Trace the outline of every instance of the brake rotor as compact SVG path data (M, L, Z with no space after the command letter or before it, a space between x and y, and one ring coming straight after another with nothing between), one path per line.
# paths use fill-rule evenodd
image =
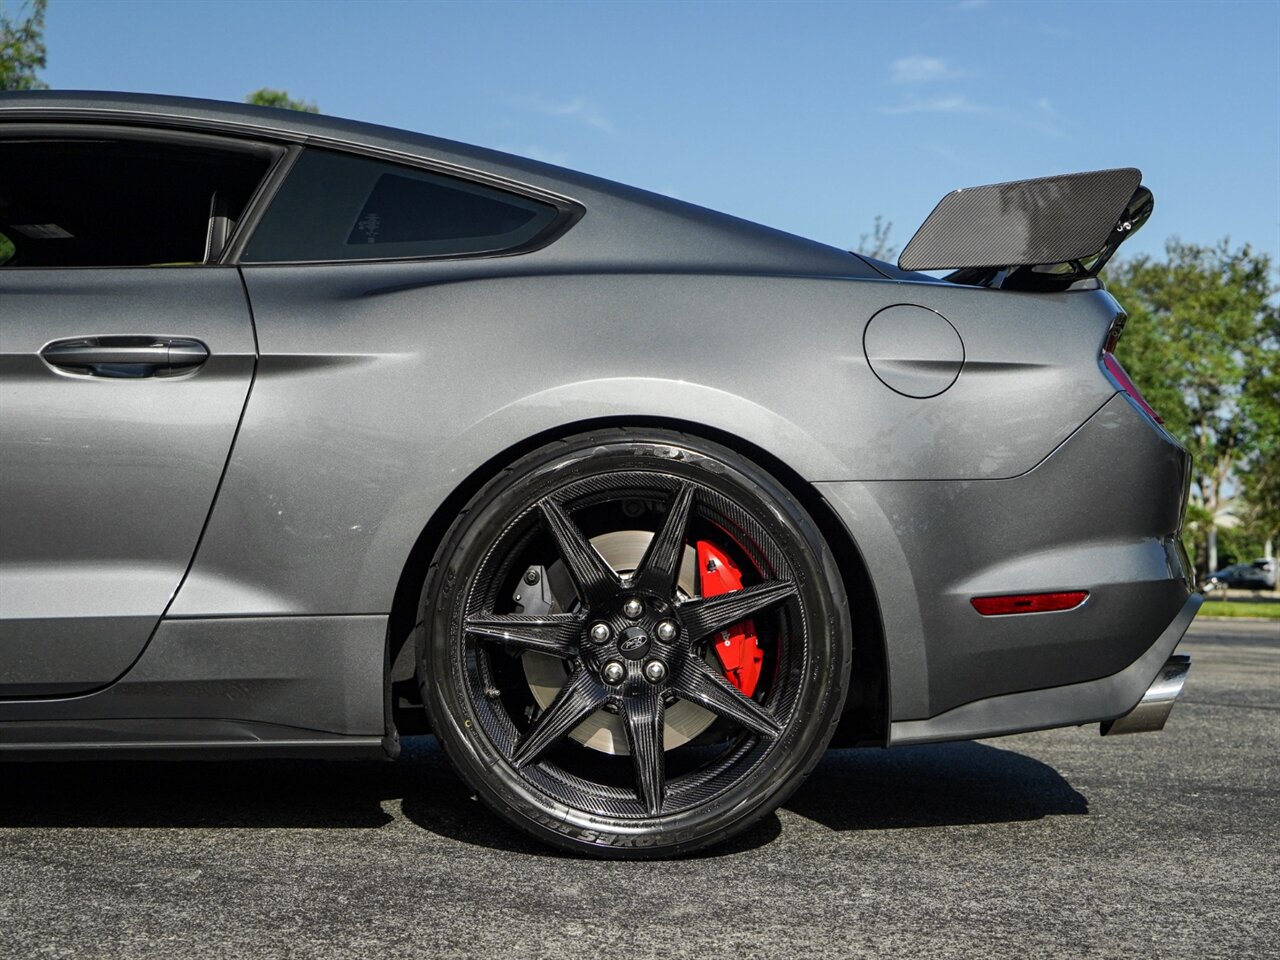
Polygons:
M592 538L591 543L607 563L620 575L628 575L639 567L654 533L642 530L612 531ZM600 710L590 716L571 732L570 736L584 746L609 754L628 755L630 751L622 720L619 715ZM535 700L542 709L546 709L564 685L568 674L565 662L557 657L526 650L522 658L525 676ZM710 727L717 717L710 712L685 700L677 700L665 709L664 749L669 751L690 741ZM685 546L677 582L677 590L687 597L695 596L696 553L693 547ZM708 662L719 670L719 665L713 654L708 651Z

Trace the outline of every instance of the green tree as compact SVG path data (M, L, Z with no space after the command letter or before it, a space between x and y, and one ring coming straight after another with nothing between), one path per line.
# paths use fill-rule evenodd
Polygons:
M1260 517L1259 510L1275 492L1276 410L1275 374L1280 356L1276 302L1277 294L1270 258L1245 246L1233 249L1226 240L1212 247L1168 241L1163 261L1142 255L1109 268L1106 285L1130 314L1117 354L1152 405L1164 418L1166 426L1194 455L1191 509L1188 516L1193 552L1201 569L1217 569L1217 530ZM1241 497L1242 484L1251 499Z
M253 105L291 110L309 113L318 113L319 109L315 103L293 98L285 91L268 88L262 88L251 93L245 98L245 102Z
M0 0L0 91L14 91L44 89L47 85L39 79L38 72L46 66L46 50L43 40L44 22L47 0L31 0L22 6L26 9L26 18L10 17L6 3Z
M1257 363L1242 387L1242 406L1256 427L1255 435L1256 455L1241 471L1243 488L1248 505L1248 519L1259 538L1265 542L1268 555L1273 555L1275 541L1280 538L1280 310L1273 309L1264 322Z

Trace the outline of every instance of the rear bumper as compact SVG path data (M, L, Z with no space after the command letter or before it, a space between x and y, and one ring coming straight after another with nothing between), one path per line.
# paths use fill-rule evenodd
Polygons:
M1007 696L1108 681L1135 667L1194 611L1190 565L1179 541L1190 463L1187 452L1137 410L1125 395L1117 394L1033 470L1007 480L845 482L818 485L859 546L873 584L885 640L891 720L905 730L956 728L957 737L1118 717L1135 704L1169 653L1167 649L1139 681L1121 685L1133 699L1065 717L1050 712L1039 722L955 724L955 717L981 715L980 703L994 703ZM1070 611L982 617L970 606L972 597L1087 590L1088 600Z
M1162 672L1173 651L1187 630L1203 600L1197 593L1189 597L1180 612L1145 653L1127 668L1110 676L1087 682L990 698L966 704L929 719L895 722L891 725L889 741L891 745L977 738L1019 733L1039 729L1127 719ZM1159 724L1169 712L1165 708Z

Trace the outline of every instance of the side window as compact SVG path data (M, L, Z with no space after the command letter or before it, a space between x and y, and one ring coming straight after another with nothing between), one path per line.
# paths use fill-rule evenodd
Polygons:
M152 140L104 130L29 137L15 135L0 139L0 268L33 267L189 265L215 262L249 200L280 150L193 136Z
M255 231L242 259L247 262L364 260L477 254L512 249L528 243L554 222L559 212L554 206L470 182L381 161L330 151L308 149L300 156Z

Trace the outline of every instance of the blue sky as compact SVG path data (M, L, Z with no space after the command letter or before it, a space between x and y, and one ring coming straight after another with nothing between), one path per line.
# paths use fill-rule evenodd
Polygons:
M410 2L406 0L182 0L49 0L46 79L54 88L147 91L235 100L266 85L315 101L326 113L398 126L520 153L653 189L841 246L853 246L879 213L894 223L892 238L900 247L944 192L956 187L1108 166L1139 165L1157 198L1155 218L1125 250L1157 252L1170 234L1194 242L1249 242L1280 260L1280 2L876 2L676 3Z

